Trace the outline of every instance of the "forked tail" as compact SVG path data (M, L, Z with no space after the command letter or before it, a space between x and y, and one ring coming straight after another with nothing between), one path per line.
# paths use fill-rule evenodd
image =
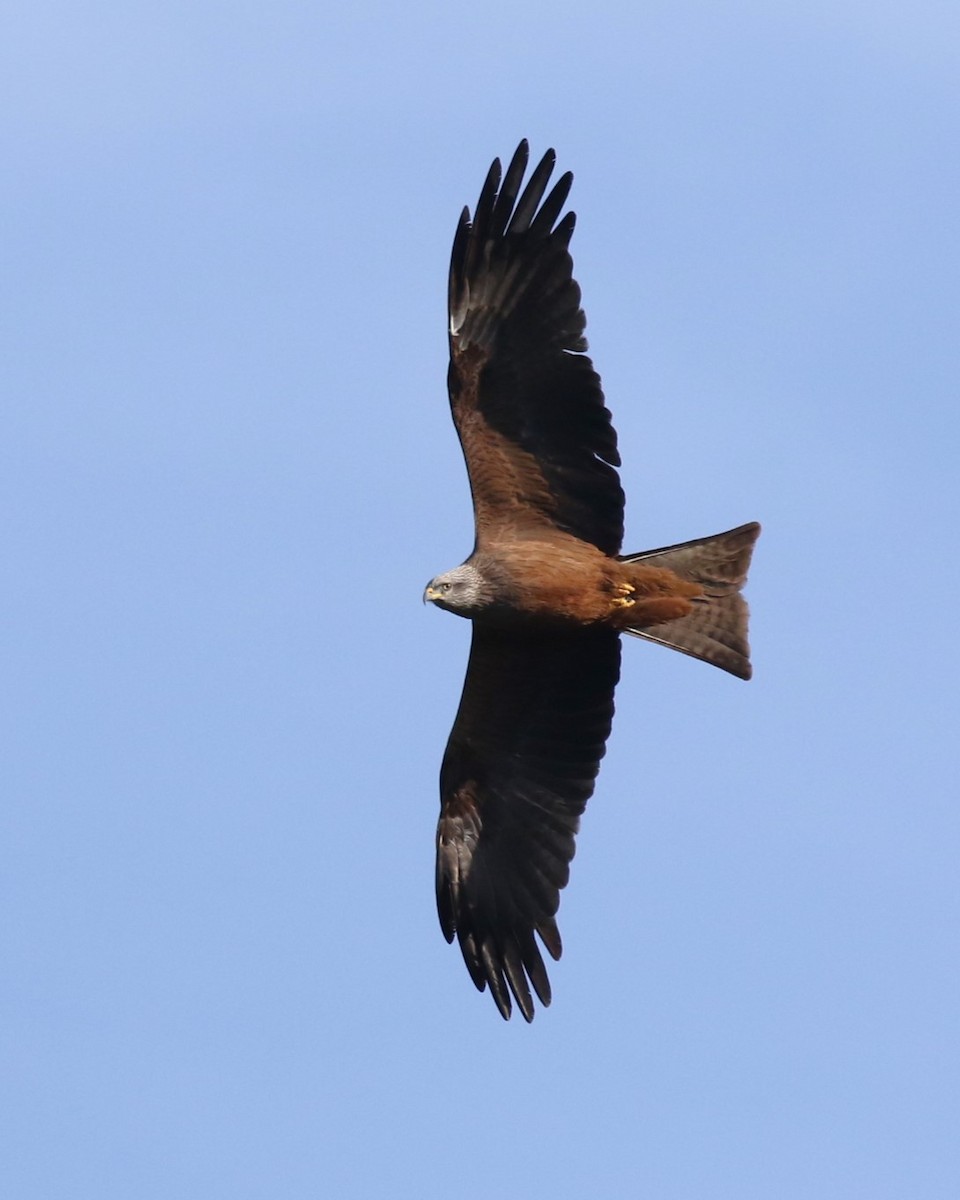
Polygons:
M720 534L620 558L625 562L642 562L669 569L681 578L702 585L703 595L693 600L693 611L686 616L644 628L629 628L625 631L638 637L665 645L719 667L742 679L749 679L752 673L748 637L748 606L740 592L746 581L754 545L760 533L760 525L753 522Z

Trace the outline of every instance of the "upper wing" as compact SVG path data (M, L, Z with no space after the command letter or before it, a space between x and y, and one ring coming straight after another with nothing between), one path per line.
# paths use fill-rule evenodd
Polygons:
M492 629L476 624L463 695L441 769L441 813L437 833L437 900L441 926L448 941L457 935L469 973L480 991L488 985L503 1017L511 1016L511 991L527 1021L534 1016L528 980L544 1005L550 1004L550 986L534 932L555 960L561 955L561 942L555 919L561 889L566 885L581 813L592 791L612 722L614 690L619 676L620 640L615 632L603 629L543 634Z
M565 173L543 200L556 159L552 149L544 156L517 200L528 157L528 143L522 141L501 183L500 160L492 163L471 223L468 208L462 213L453 246L449 282L450 367L448 381L452 411L465 456L472 489L478 545L495 538L505 525L513 531L526 525L558 527L614 556L622 541L624 499L615 467L620 463L615 435L596 371L586 354L585 319L568 249L576 218L570 211L557 223L573 179Z

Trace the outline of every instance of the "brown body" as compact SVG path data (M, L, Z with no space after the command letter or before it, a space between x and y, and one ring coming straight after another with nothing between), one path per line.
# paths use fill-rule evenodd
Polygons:
M482 570L486 558L495 562L500 581L516 607L512 612L539 621L588 626L605 625L620 632L635 628L645 628L690 615L696 597L703 597L703 585L684 580L669 569L611 558L593 546L566 534L547 541L531 537L519 539L473 556Z
M555 157L548 151L520 192L528 160L524 141L502 177L498 160L490 169L472 219L465 208L455 236L449 280L450 405L469 473L476 527L475 550L464 564L430 582L424 598L473 621L473 638L463 695L441 768L436 887L440 924L448 941L458 939L470 976L481 991L489 986L501 1015L509 1017L514 999L528 1021L534 1012L531 987L545 1006L552 994L537 939L556 960L562 951L555 916L575 848L574 839L610 733L623 632L661 643L747 679L750 675L746 605L741 594L759 527L753 523L714 536L625 557L621 552L624 504L615 431L583 335L585 319L568 249L576 218L561 214L573 178L567 173L546 193Z

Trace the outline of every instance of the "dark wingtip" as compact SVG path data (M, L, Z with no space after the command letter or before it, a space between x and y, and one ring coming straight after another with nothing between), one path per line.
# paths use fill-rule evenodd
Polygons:
M562 940L555 920L551 919L539 923L536 928L541 941L554 961L558 961L562 954Z

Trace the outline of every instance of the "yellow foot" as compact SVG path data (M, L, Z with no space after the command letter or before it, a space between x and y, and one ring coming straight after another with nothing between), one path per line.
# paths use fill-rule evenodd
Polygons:
M636 601L632 598L635 591L635 586L625 582L618 585L614 588L614 595L611 603L615 607L627 608L633 606Z
M611 604L615 607L626 608L633 606L636 602L633 595L636 590L634 586L625 582L618 585L614 590L614 597Z

